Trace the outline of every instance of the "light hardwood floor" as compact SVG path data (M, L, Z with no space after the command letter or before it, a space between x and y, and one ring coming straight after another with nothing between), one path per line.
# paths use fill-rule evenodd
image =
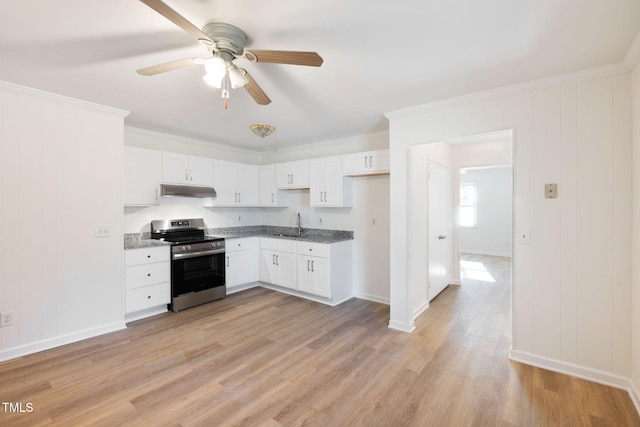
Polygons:
M289 426L302 425L331 426L640 426L640 421L627 392L509 361L507 356L510 345L510 310L509 259L492 257L471 257L469 261L483 263L496 282L466 279L461 287L451 286L443 291L417 320L417 329L412 335L388 329L388 306L355 299L333 308L260 288L234 294L222 300L177 313L168 313L132 323L129 329L0 364L0 401L32 403L33 412L7 413L0 405L0 425L183 426Z

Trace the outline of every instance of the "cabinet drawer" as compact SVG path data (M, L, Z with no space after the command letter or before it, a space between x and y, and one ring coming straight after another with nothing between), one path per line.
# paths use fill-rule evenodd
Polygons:
M170 281L170 262L158 262L160 263L138 265L126 268L126 289L132 289L137 288Z
M164 283L126 291L126 312L129 313L169 303L170 301L170 283Z
M126 267L127 266L155 263L165 261L169 261L170 255L169 246L163 246L159 247L155 247L126 250L125 252Z
M281 239L261 238L261 248L271 250L283 252L294 253L296 252L296 241L291 240Z
M255 242L254 237L247 238L239 238L225 239L225 252L233 252L250 249L254 248Z
M321 257L328 258L330 250L329 245L325 244L309 242L297 242L297 254L302 255Z

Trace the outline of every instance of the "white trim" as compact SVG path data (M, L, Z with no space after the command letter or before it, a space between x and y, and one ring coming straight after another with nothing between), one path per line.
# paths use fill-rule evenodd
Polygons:
M637 412L640 414L640 393L633 382L631 381L630 387L628 391L631 399L635 407Z
M163 132L136 127L129 125L125 125L124 130L131 133L158 138L169 138L173 142L196 145L204 147L208 149L217 149L245 155L257 155L255 150L241 148L230 145L227 145L214 142L181 136L167 132Z
M127 323L139 320L167 312L167 305L165 304L162 306L154 307L147 309L131 313L125 315L125 322Z
M76 106L100 111L100 112L113 114L123 118L129 115L129 111L124 110L98 104L45 91L2 81L0 81L0 90L4 92L28 96L55 102L64 102L76 105Z
M388 305L390 305L390 301L388 297L385 298L369 294L357 292L354 292L354 297L361 299L378 303Z
M631 394L632 383L630 379L622 376L599 370L571 363L536 355L530 353L511 349L509 356L510 360L568 375L601 384L621 389L626 390Z
M634 40L627 51L625 56L622 62L628 69L630 72L640 60L640 31L636 36Z
M257 287L259 287L259 282L255 281L254 282L250 282L238 285L232 286L228 286L227 289L227 295L229 295L246 290Z
M457 97L444 99L421 105L384 113L384 116L390 119L396 119L453 107L457 105L494 100L514 95L577 82L611 76L626 73L632 70L625 64L619 63L602 66L580 71L511 85L474 93Z
M72 343L80 341L127 328L124 321L119 321L114 323L106 324L101 326L80 331L69 334L35 342L20 346L7 349L0 352L0 362L35 353Z
M460 251L460 254L484 255L490 256L494 256L512 258L512 253L505 253L493 252L481 251L467 250L463 250L465 251Z
M425 311L429 308L429 300L425 300L422 304L413 311L413 315L412 319L414 320L418 317Z
M575 377L627 391L631 400L635 407L636 411L640 414L640 394L631 379L626 377L591 368L586 367L571 363L536 355L530 353L511 349L509 353L509 359L518 362L559 373Z
M411 323L406 323L395 320L390 320L388 326L388 328L399 331L409 333L413 332L416 329L414 321L409 322Z

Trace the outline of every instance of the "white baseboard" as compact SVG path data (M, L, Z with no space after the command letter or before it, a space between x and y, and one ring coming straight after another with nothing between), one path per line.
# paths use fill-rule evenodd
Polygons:
M369 294L362 293L358 292L354 292L354 297L361 299L378 303L388 305L390 305L390 301L389 298L385 298Z
M637 411L640 415L640 395L632 382L630 378L625 377L607 372L570 363L540 356L516 350L511 350L509 354L509 359L518 362L587 380L627 391Z
M51 338L15 347L0 351L0 362L31 354L91 338L119 330L126 329L126 323L123 321L119 321L93 328L84 330L61 336Z
M489 252L485 251L480 251L466 250L462 251L461 249L460 254L482 255L493 256L506 257L510 258L512 257L512 253Z
M254 281L255 282L250 282L234 286L229 287L228 285L227 287L227 295L242 291L256 287L260 286L260 282Z
M421 305L414 310L413 315L413 321L425 311L428 309L429 305L429 300L425 300Z
M143 310L125 315L125 322L127 323L139 320L156 315L164 313L168 311L166 303L163 306L153 307L149 309Z
M635 407L637 412L640 414L640 392L636 385L631 380L631 385L629 390L629 394L632 401Z
M388 327L391 329L403 332L410 333L415 330L415 325L413 321L409 323L402 322L395 320L390 320L389 323Z

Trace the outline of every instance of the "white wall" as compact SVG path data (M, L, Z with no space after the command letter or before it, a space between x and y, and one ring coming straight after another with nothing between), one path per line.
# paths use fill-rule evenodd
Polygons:
M414 224L409 221L414 197L408 186L414 172L409 167L408 154L412 145L451 140L462 136L513 129L515 149L515 228L531 228L532 244L514 247L513 324L513 357L541 364L552 361L567 371L577 366L590 371L610 373L607 380L631 376L631 241L629 231L631 223L631 89L629 73L585 79L586 73L576 77L575 82L565 76L555 84L549 81L498 90L388 114L390 122L391 178L391 327L408 331L414 327L410 300L415 282L408 273L416 267L410 263L412 250L410 234ZM544 199L544 183L559 183L559 199Z
M632 74L633 124L633 225L632 229L633 241L633 280L632 303L632 339L633 343L632 352L632 379L635 391L636 401L636 407L640 408L640 260L637 258L640 253L640 63L637 63Z
M0 360L7 359L124 327L124 299L122 277L122 238L121 189L123 112L0 82L0 311L14 311L15 325L0 328ZM109 226L111 235L107 238L95 238L95 226Z
M512 253L512 205L513 201L512 192L512 167L507 167L473 169L459 175L460 184L465 183L471 183L475 184L477 198L476 205L476 226L471 228L467 227L459 227L459 252L464 253L470 253L510 257Z

